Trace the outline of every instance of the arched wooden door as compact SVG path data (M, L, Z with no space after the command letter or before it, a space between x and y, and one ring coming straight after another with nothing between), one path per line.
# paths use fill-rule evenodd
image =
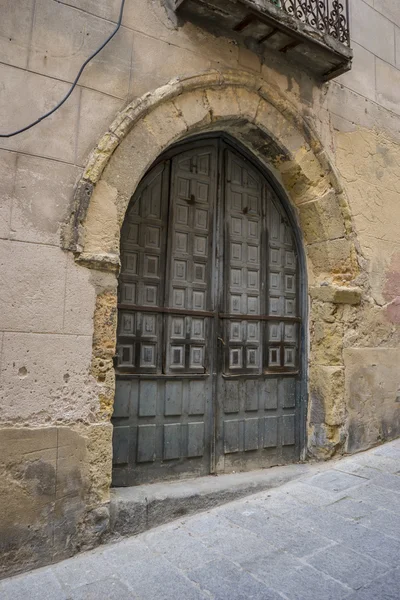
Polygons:
M299 263L293 232L280 202L263 175L239 152L221 139L209 139L185 144L164 156L145 177L130 203L122 229L118 316L118 338L116 362L116 392L114 414L114 485L122 486L173 478L244 470L294 462L299 459L301 426L299 338L300 334Z

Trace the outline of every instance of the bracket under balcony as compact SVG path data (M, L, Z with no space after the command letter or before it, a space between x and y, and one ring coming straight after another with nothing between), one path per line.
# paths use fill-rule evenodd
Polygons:
M212 32L216 35L225 35L266 57L269 49L282 54L321 80L328 81L351 69L353 53L350 47L348 0L166 0L178 16Z

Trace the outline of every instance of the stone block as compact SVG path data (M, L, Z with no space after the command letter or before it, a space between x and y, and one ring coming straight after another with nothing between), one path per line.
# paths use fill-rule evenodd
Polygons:
M25 68L27 64L29 49L29 41L32 23L34 7L34 0L2 0L1 5L0 38L0 55L3 63L16 66L21 68Z
M34 244L11 241L0 241L0 270L2 282L2 289L0 325L3 330L7 331L62 332L64 301L66 258L59 248Z
M180 112L188 128L188 129L197 126L211 122L211 117L209 109L205 101L205 93L202 91L196 91L189 94L183 94L174 99L174 104L179 112Z
M161 147L166 147L187 131L187 126L184 120L180 115L173 102L170 102L162 104L151 111L150 114L145 117L143 122L148 128L157 140Z
M257 111L256 122L267 134L271 136L273 140L279 147L284 148L293 155L302 149L304 145L304 136L296 129L295 129L288 119L271 104L267 101L261 100ZM297 165L297 173L299 169Z
M360 288L352 287L343 287L328 285L312 286L309 291L311 298L324 302L338 304L359 305L362 297L362 291Z
M314 243L307 247L307 253L309 258L315 275L328 274L332 273L339 274L353 274L356 269L356 263L351 242L343 237L332 241Z
M2 133L8 133L30 124L57 104L65 95L70 88L69 84L2 64L0 64L0 79L2 83L2 93L0 97L0 122L8 125L3 127ZM30 130L15 137L1 140L1 147L35 155L58 159L64 162L74 163L76 136L80 90L76 89L66 103L50 117Z
M396 0L374 0L374 8L384 16L389 19L393 21L396 25L400 27L400 6Z
M73 81L83 63L107 38L115 28L115 24L98 18L91 14L64 4L55 4L50 0L37 0L32 35L32 44L29 60L29 68L35 72L69 81ZM86 66L80 81L81 85L98 90L119 98L124 98L128 95L131 64L132 32L122 27L101 53Z
M6 151L0 150L0 179L2 183L2 188L0 194L0 238L8 238L10 231L10 225L12 209L12 202L14 183L16 170L17 154Z
M343 337L343 325L340 323L327 323L323 321L316 320L314 324L314 334L311 347L311 353L313 364L318 365L332 366L334 365L342 365Z
M183 49L162 40L153 38L134 31L133 38L132 73L130 92L130 97L138 97L167 83L172 79L178 77L182 78L202 72L210 67L210 60L187 49Z
M92 351L92 342L90 337L67 335L45 334L5 333L3 345L2 386L0 394L2 409L0 418L2 422L11 422L37 424L46 422L50 419L64 422L93 420L98 410L97 386L89 374Z
M149 130L146 126L143 121L140 121L116 149L110 161L104 171L103 178L109 185L117 189L119 193L125 197L126 204L125 209L138 184L148 169L159 154L162 149L157 139Z
M342 75L335 80L341 84L375 102L376 94L375 55L372 53L353 41L352 42L352 47L354 54L351 71Z
M58 432L57 459L56 488L55 492L57 500L61 499L66 496L71 496L83 498L87 491L87 474L85 471L87 467L87 459L85 439L76 432L66 427L59 427Z
M344 369L341 367L324 366L320 365L316 366L313 365L310 370L310 406L309 410L310 414L309 419L311 424L321 424L325 423L330 426L338 426L343 424L345 418L346 410L344 399ZM340 340L337 341L337 354L340 354ZM336 354L335 359L340 358Z
M246 118L251 121L255 119L261 101L259 97L256 93L250 91L243 87L239 87L236 91L236 94L239 105L240 111L240 115Z
M118 112L122 107L123 103L120 99L92 90L86 88L82 88L82 92L80 106L79 126L77 148L77 163L84 166L91 150L95 147L100 138L109 127L116 117Z
M110 502L110 495L112 464L112 443L113 427L110 421L92 424L92 426L84 430L87 454L87 461L89 465L90 477L90 487L88 491L88 498L93 506Z
M387 18L379 13L371 7L365 4L364 0L351 0L351 31L352 39L360 45L383 60L394 65L395 57L395 47L394 24Z
M56 458L57 438L57 427L47 427L42 429L14 428L2 429L0 439L0 465L4 466L13 461L16 455L22 456L35 456L43 455L46 451L50 451L52 459Z
M18 156L14 190L14 199L11 224L12 238L21 241L55 245L59 247L60 233L61 227L67 216L71 205L75 183L81 172L77 167L56 161L23 155Z
M344 355L346 390L346 401L348 413L348 432L347 451L352 452L363 450L381 441L397 438L400 434L400 404L398 400L400 387L399 369L400 361L400 350L396 348L349 348L344 350Z
M217 88L207 90L206 93L209 105L212 112L213 119L217 119L235 117L240 114L240 110L236 94L236 90L233 88L225 88L221 90Z
M86 218L85 237L84 241L85 247L85 252L96 254L107 253L119 254L119 236L117 198L118 193L117 189L103 180L98 182L94 190L89 206Z
M376 94L377 102L384 107L400 116L400 70L383 60L377 59L376 62ZM400 41L400 34L398 38Z
M336 195L332 192L319 199L303 203L299 205L299 213L301 226L306 243L313 243L343 237L345 233L344 221L340 206Z
M66 333L89 336L93 335L93 317L95 306L96 294L95 285L91 271L86 268L77 265L72 256L73 255L67 255L67 269L65 293L65 307L63 331Z
M118 19L121 6L121 0L68 0L68 4L90 14L112 21L116 22Z

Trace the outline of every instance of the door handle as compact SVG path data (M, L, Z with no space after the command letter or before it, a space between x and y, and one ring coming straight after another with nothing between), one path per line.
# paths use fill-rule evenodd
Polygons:
M222 340L224 339L220 337L216 338L225 346L226 344L224 340Z

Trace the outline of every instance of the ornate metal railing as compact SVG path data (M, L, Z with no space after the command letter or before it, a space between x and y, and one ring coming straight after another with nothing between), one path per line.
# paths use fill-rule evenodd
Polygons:
M270 0L272 3L281 8L288 14L293 16L324 34L327 34L335 38L342 43L350 46L349 15L349 0Z

